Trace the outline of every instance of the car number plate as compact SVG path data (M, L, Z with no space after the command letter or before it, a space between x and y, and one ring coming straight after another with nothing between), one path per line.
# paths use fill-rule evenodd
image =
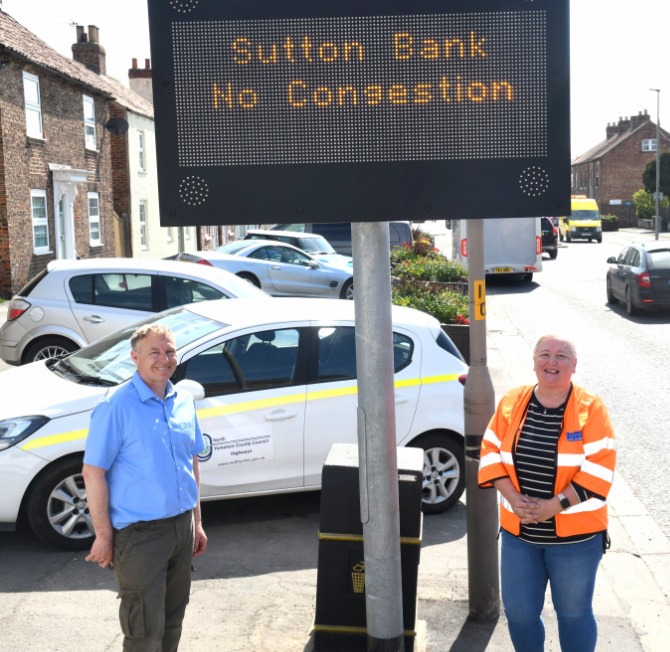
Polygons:
M510 267L494 267L493 269L494 273L510 273L512 272L512 268Z

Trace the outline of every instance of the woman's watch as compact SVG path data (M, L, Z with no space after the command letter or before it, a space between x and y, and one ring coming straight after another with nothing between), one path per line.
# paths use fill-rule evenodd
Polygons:
M568 499L562 492L558 494L557 495L557 496L561 505L562 509L565 510L571 507L570 501Z

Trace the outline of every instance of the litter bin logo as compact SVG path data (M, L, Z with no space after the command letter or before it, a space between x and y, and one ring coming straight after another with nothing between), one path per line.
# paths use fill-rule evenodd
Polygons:
M364 562L360 562L353 566L351 576L352 574L352 578L353 592L356 594L360 594L364 593L365 589L365 567Z

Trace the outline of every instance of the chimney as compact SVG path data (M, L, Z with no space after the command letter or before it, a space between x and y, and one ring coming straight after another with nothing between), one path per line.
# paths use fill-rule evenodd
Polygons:
M619 132L618 127L616 123L608 123L606 129L606 139L610 140L609 139L614 137L617 136Z
M631 126L631 122L629 117L625 117L625 118L620 117L619 120L618 124L618 128L619 134L623 134L623 132L629 130Z
M634 129L646 122L649 121L650 117L645 109L644 113L640 111L637 116L631 116L631 127Z
M132 68L129 69L128 73L130 89L142 97L149 102L153 104L152 80L152 72L150 59L145 59L144 69L138 68L137 58L132 58Z
M98 27L91 25L88 26L88 32L86 32L84 26L76 25L76 34L77 42L72 45L72 49L73 59L82 64L95 73L101 75L106 75L106 54L105 50L99 43L99 31Z

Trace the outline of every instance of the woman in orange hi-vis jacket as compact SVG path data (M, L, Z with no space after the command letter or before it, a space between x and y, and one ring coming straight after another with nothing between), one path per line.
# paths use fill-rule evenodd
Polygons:
M596 646L597 626L592 605L597 568L609 541L607 534L608 521L606 499L613 481L616 455L614 433L606 408L597 396L571 382L577 360L574 344L555 335L544 335L536 344L533 355L537 384L513 389L502 398L483 438L479 468L479 487L494 487L500 494L502 598L513 644L518 652L541 652L544 648L545 631L541 615L548 581L557 615L561 648L566 652L592 652Z

